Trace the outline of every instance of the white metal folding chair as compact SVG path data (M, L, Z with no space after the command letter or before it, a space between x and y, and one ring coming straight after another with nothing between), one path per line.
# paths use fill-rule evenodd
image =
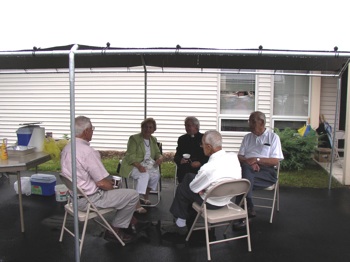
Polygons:
M276 166L277 178L276 183L266 188L262 188L261 190L268 191L272 191L273 196L272 197L254 196L253 195L253 199L257 199L260 200L261 204L257 204L253 205L256 207L265 208L271 209L270 219L270 223L272 223L275 209L275 207L278 212L279 210L279 200L280 202L279 193L279 179L280 167L280 163Z
M78 211L78 220L83 223L83 229L81 235L79 239L80 245L80 253L81 253L84 242L86 231L87 225L89 220L94 218L95 222L99 224L104 228L114 234L114 236L118 239L120 243L124 246L125 244L115 232L111 226L104 217L103 215L111 212L115 212L115 209L113 208L98 209L90 200L89 198L80 187L77 186L79 197L83 197L88 201L87 210L85 211ZM66 226L67 218L68 214L74 217L74 210L72 201L70 196L66 205L65 206L65 213L62 226L59 242L62 242L64 233L65 231L75 238L75 234ZM73 189L72 180L61 175L60 176L61 180L67 187L71 192ZM99 217L102 221L95 219Z
M249 224L246 199L246 195L250 186L249 180L243 179L235 180L231 179L218 183L208 191L202 205L198 205L195 201L192 206L197 212L197 215L189 232L185 240L188 241L193 231L196 230L205 229L207 253L208 260L211 260L210 245L245 238L247 238L248 246L248 251L251 251ZM213 197L225 197L232 198L238 195L243 195L241 202L239 205L232 203L219 209L211 210L213 209L207 209L206 204L208 198ZM246 234L227 238L226 234L233 222L233 221L239 219L246 219ZM224 233L224 239L214 241L210 241L209 236L209 229L226 225L226 229ZM200 217L204 217L204 226L196 226L197 222Z

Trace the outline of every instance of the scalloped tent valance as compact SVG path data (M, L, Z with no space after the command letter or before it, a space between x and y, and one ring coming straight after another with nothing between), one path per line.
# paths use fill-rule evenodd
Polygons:
M350 56L350 52L328 51L305 51L283 50L245 49L216 49L194 48L125 48L99 47L82 45L78 45L78 49L75 52L75 68L102 68L125 67L150 66L164 68L230 69L298 70L330 72L338 75L345 69L349 62ZM0 52L0 70L13 69L56 69L69 68L69 61L68 56L71 50L74 45L67 45L41 49L12 51Z

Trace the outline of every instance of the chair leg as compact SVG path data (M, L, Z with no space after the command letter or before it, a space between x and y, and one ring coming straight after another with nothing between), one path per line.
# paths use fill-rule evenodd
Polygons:
M246 219L247 222L246 223L247 237L248 251L250 252L252 251L251 246L250 232L249 223L248 216Z
M199 218L201 213L199 212L198 212L196 217L192 225L190 230L187 235L186 240L187 241L188 241L192 233Z
M128 178L124 177L125 188L128 188Z
M61 232L59 240L59 242L62 242L65 229L66 221L68 212L66 210L65 213L62 226Z
M248 213L246 213L246 227L247 237L248 247L248 251L251 252L251 246L250 231L249 222ZM247 210L247 202L245 197L244 202L245 210Z
M106 219L99 213L97 213L100 218L103 222L103 223L100 222L96 220L95 221L103 227L111 232L118 240L121 244L123 246L125 246L125 244L122 240L116 233Z
M275 200L274 198L271 210L270 221L270 223L272 223L274 214L275 204Z
M142 206L149 207L153 207L157 206L160 202L161 198L161 178L160 178L157 184L157 189L154 191L150 191L150 194L156 194L157 196L157 202L151 205L140 205ZM128 188L128 178L124 178L126 188ZM132 188L135 188L135 179L132 179Z
M86 230L89 218L88 220L88 218L90 211L90 207L88 207L86 214L86 215L83 228L82 234L80 240L80 254L81 254L84 241L85 237Z
M280 200L279 188L279 184L278 182L276 189L277 193L276 194L277 207L277 211L279 211L280 202L279 198Z
M160 181L159 179L157 186L157 190L155 191L150 191L150 193L158 195L157 196L157 202L153 204L149 205L141 205L144 206L149 207L153 207L157 206L160 202L161 196L161 188Z
M277 202L277 211L279 211L279 186L277 181L275 188L272 202L271 214L270 219L270 223L272 223L274 214L275 207L276 205L276 200Z
M160 175L159 182L158 181L159 185L159 192L163 191L162 190L162 180Z
M207 249L207 253L208 261L212 260L211 259L210 249L209 234L209 230L208 226L207 215L206 208L204 208L204 217L205 229L206 245Z

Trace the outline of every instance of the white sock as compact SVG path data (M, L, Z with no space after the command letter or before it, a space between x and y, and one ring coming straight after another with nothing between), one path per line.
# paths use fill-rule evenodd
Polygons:
M186 219L177 218L176 223L177 226L180 227L185 227L186 225Z

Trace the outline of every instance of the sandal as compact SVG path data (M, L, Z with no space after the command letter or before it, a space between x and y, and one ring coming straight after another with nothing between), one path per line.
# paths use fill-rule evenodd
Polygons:
M139 214L143 214L147 213L147 210L145 208L141 207L138 208L134 211Z
M140 198L140 203L143 205L151 205L151 201L147 199Z

